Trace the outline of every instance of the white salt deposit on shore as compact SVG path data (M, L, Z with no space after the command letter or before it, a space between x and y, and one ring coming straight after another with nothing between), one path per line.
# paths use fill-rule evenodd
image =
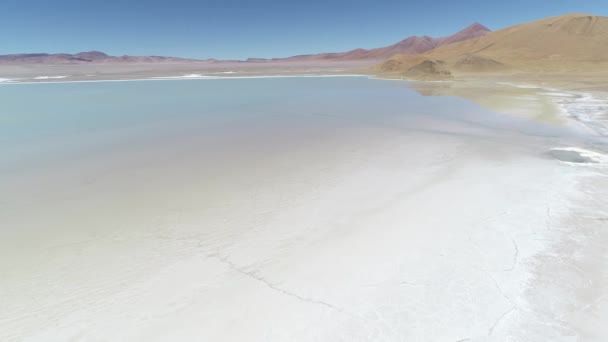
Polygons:
M568 96L559 96L558 102L565 114L580 121L600 135L604 136L608 136L608 96L605 94L598 94L584 93L582 94L571 94Z
M36 80L40 80L57 79L62 79L70 77L68 76L38 76L33 78Z

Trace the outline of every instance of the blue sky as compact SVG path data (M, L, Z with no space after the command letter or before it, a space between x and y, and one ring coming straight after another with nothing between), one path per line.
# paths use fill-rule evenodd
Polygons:
M368 48L389 45L410 35L449 35L474 22L479 22L494 30L523 22L560 14L579 12L608 16L608 0L517 0L503 1L481 0L416 0L302 0L298 1L280 0L139 0L0 0L0 54L28 52L73 52L99 50L115 55L166 55L195 58L243 59L249 57L278 57L317 52L344 51L359 47Z

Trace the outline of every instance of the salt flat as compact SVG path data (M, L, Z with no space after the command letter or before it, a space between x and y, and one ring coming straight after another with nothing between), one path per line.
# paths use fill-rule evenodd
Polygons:
M351 78L224 79L74 84L13 84L0 86L1 114L0 208L0 340L53 341L77 340L330 341L557 341L605 339L607 273L605 255L608 177L605 161L575 163L554 158L552 148L576 148L606 156L605 139L576 124L551 124L498 114L456 97L421 97L404 82Z

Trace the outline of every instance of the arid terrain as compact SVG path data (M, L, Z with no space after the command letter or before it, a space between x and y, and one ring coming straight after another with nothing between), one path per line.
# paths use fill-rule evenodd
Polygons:
M568 80L575 74L575 80L583 80L589 77L596 78L598 72L603 73L608 65L608 17L603 17L580 14L570 14L509 27L480 37L437 48L423 54L415 55L398 55L377 66L374 71L387 76L426 79L442 79L475 77L503 79L508 78L535 81L541 78L549 80L559 79L561 75L567 75Z

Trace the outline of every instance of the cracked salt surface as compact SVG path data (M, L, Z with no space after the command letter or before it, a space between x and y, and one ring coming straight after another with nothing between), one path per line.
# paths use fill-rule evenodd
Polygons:
M209 257L213 258L226 265L236 272L245 276L251 279L259 282L263 284L269 288L279 293L293 298L299 301L315 305L320 305L336 311L338 312L347 314L354 317L354 315L346 312L345 310L337 307L324 301L306 297L303 296L283 288L277 285L272 283L263 277L251 271L247 271L231 262L227 257L223 257L215 254L210 254Z
M561 108L563 113L568 116L578 120L591 129L600 135L604 136L608 136L608 100L604 95L586 94L563 94L555 93L550 95L552 95Z

